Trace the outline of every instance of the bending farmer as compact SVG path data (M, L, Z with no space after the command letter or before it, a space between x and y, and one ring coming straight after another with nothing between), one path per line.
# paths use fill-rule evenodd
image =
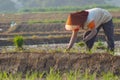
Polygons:
M83 40L86 44L88 49L91 50L95 41L95 39L100 29L103 28L104 32L105 33L108 46L108 50L113 51L114 51L114 28L112 20L112 15L106 10L99 8L92 8L94 9L90 9L79 12L71 13L68 17L67 22L66 20L66 24L65 26L66 30L68 30L72 31L72 35L68 45L67 50L70 50L74 44L77 38L77 34L80 29L84 29L85 31L85 35L83 36Z

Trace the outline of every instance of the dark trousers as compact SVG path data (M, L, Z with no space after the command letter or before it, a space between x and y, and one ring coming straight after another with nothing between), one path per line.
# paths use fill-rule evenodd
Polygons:
M114 26L112 20L109 21L101 25L97 28L97 33L93 38L86 42L87 48L90 50L93 46L97 35L101 28L103 28L106 38L106 39L108 46L108 50L113 51L114 51Z

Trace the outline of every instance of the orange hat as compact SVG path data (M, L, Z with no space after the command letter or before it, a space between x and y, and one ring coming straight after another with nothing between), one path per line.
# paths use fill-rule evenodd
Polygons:
M66 21L66 28L67 30L70 30L70 29L68 29L68 27L70 28L70 25L72 27L74 26L75 27L75 26L79 26L83 28L84 26L85 21L87 20L88 12L87 11L75 12L75 13L72 13L68 17L67 21ZM78 27L77 27L78 28ZM72 28L71 29L72 29Z

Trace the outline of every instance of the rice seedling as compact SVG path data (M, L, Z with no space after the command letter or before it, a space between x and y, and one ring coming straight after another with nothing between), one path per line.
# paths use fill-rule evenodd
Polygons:
M79 42L75 45L79 47L84 47L85 45L86 44L82 41Z
M69 74L68 72L66 76L67 80L77 80L78 76L78 72L76 71L77 72L70 71Z
M23 48L24 41L22 36L16 36L14 39L14 44L18 50L22 50Z
M38 77L38 72L34 72L31 74L28 72L26 75L26 76L25 80L36 80Z
M29 73L29 72L24 75L26 77L23 77L22 73L14 74L9 74L6 72L0 72L0 80L119 80L120 76L114 75L114 74L110 72L106 73L101 74L103 75L98 75L98 77L96 73L91 74L90 75L86 69L85 73L80 73L80 71L71 71L63 73L62 73L59 71L55 71L52 69L50 69L50 72L45 75L47 76L44 76L44 71L43 73L35 72Z
M105 44L100 40L98 40L95 44L95 48L97 49L101 49L105 50L106 48Z
M52 70L51 68L49 74L47 74L46 79L47 80L62 80L62 78L59 71L58 72L54 72L53 68Z

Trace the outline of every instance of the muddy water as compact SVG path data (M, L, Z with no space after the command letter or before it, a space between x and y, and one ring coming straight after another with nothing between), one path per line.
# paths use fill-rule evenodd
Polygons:
M23 49L30 50L34 50L32 51L37 50L42 50L46 51L53 50L57 50L61 51L59 50L64 51L67 47L68 43L64 44L62 43L60 44L48 44L34 45L26 45L22 46L25 48ZM85 46L83 47L79 47L78 48L77 43L75 43L72 49L70 50L72 51L81 52L85 53L83 52L86 52L86 47ZM15 48L15 46L1 46L0 49L0 51L4 51L2 50L8 51L6 52L13 51ZM120 41L115 41L115 55L120 55ZM104 49L97 49L93 47L92 52L94 53L98 52L103 53L107 51ZM105 42L103 42L106 47L107 47L107 43ZM94 45L95 47L96 42Z

